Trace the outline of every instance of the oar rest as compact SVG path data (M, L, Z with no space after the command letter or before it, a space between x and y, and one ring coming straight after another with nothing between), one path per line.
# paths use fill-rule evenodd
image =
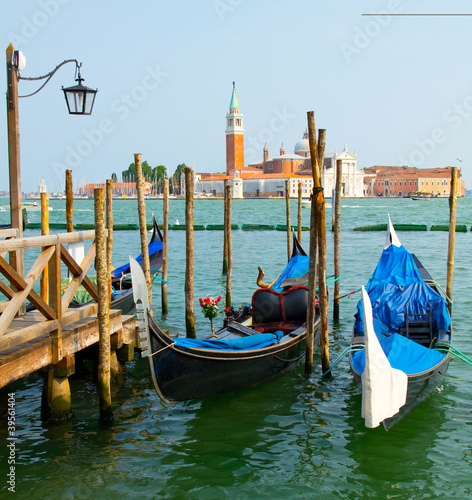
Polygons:
M308 297L308 288L305 286L295 286L281 293L275 291L269 288L262 288L255 291L252 298L252 312L253 324L282 323L298 323L306 321Z
M418 314L413 314L408 311L408 307L406 304L405 309L405 329L399 332L403 334L408 338L422 345L429 346L433 338L432 308L430 304L427 312Z

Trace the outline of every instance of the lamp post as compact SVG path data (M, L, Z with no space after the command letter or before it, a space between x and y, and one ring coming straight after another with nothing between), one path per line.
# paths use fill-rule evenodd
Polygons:
M92 110L97 90L91 89L82 85L83 79L80 74L81 65L74 59L64 61L48 74L38 77L22 77L20 73L24 66L25 60L23 54L15 49L11 43L6 50L7 74L7 113L8 135L10 205L11 213L11 227L18 229L18 236L22 237L23 230L21 213L22 208L20 162L19 128L18 97L28 97L37 93L45 86L60 67L70 62L76 62L77 85L63 89L68 108L70 114L90 115ZM46 80L36 92L23 96L18 95L18 80ZM10 263L20 275L24 277L23 251L10 252Z

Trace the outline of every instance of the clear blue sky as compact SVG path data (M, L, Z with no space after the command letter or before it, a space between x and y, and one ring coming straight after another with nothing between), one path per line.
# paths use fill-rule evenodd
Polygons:
M65 168L72 168L75 188L82 182L99 182L126 169L137 152L153 166L164 164L171 175L183 161L198 172L221 172L225 170L225 116L229 105L233 80L244 117L247 162L261 158L263 143L267 140L271 155L277 154L282 142L290 153L306 127L306 111L315 110L316 127L327 129L327 151L341 150L347 141L349 150L357 152L360 167L405 164L419 167L462 166L466 187L472 187L472 69L470 53L472 45L472 17L445 17L365 16L361 14L452 13L472 13L472 4L464 0L367 0L324 2L301 0L136 0L132 2L117 0L23 0L10 3L0 20L4 51L10 42L25 54L27 62L22 76L42 76L65 59L75 58L83 62L82 73L85 85L99 89L92 117L68 116L61 86L74 85L74 64L64 66L38 95L20 100L20 136L23 191L36 190L41 176L51 188L63 185ZM8 190L6 107L1 111L0 150L3 174L0 179L0 189ZM37 84L21 81L19 95L35 91ZM6 73L1 71L1 86L6 90Z

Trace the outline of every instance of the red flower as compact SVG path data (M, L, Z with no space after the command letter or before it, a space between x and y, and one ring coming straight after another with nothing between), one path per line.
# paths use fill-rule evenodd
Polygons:
M230 308L228 307L226 308L225 309L225 310L227 314L230 310Z
M221 301L222 297L221 299L221 296L218 296L217 300L218 302Z

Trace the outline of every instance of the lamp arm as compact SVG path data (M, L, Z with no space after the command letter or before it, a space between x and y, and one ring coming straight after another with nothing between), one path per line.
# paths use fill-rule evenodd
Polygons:
M23 77L19 75L18 79L31 81L40 80L47 78L45 82L34 92L27 95L18 96L19 98L23 98L32 96L36 94L43 89L53 76L57 72L59 68L68 63L72 62L76 62L76 74L78 69L80 74L80 69L81 63L80 66L76 59L69 59L71 60L66 60L61 63L54 69L52 71L45 75L37 77Z

